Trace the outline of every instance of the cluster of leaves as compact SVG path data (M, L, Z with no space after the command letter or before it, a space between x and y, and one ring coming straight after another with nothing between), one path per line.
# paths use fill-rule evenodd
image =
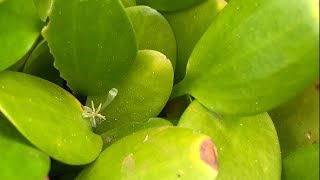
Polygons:
M281 0L218 0L15 0L0 0L0 179L18 180L23 179L75 179L79 180L124 179L271 179L318 179L319 135L319 50L319 0Z

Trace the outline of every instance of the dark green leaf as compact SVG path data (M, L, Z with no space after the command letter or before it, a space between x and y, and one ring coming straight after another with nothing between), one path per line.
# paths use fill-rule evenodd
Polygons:
M60 72L61 76L66 80L68 85L75 93L83 95L99 95L114 87L122 79L129 69L135 58L137 53L137 47L133 29L122 5L119 0L67 0L55 0L51 9L50 20L48 25L43 32L43 34L48 43L51 52L55 59L55 66Z

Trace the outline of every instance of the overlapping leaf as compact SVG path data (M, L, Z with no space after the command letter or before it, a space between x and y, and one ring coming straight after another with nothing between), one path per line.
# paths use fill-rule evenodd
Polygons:
M134 60L137 53L137 47L134 32L130 22L124 10L123 6L119 0L67 0L54 0L49 18L50 20L48 25L43 32L43 34L48 43L51 52L55 59L55 65L60 72L62 77L66 80L68 85L76 94L87 95L95 95L106 92L110 89L116 86L119 81L124 77Z

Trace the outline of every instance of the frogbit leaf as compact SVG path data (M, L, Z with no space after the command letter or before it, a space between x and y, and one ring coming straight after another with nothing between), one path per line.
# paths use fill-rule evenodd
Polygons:
M7 180L19 180L24 179L43 180L49 172L50 166L50 160L49 156L32 146L4 117L0 114L0 169L0 179ZM19 172L16 171L19 170Z
M211 112L196 100L191 103L182 116L178 125L180 127L189 128L201 133L209 135L215 143L218 151L219 173L217 179L221 180L236 179L280 179L281 175L281 159L279 142L277 137L277 133L271 120L267 113L249 117L237 118L229 118L219 119L217 115Z
M109 106L102 110L101 114L105 116L106 120L97 125L95 132L99 134L103 133L109 130L130 122L141 122L146 121L150 118L157 116L165 106L169 98L173 84L173 68L169 60L162 53L152 50L140 50L134 63L124 80L117 86L118 94ZM96 106L104 102L107 96L107 92L98 96L88 96L87 101L87 105L91 104L92 100Z
M173 68L175 68L176 60L176 42L175 37L170 25L166 19L156 10L146 6L136 6L132 7L126 8L126 12L128 15L133 25L138 43L139 50L155 50L167 56L167 58L171 61Z
M319 144L319 81L312 83L312 86L307 88L303 93L284 104L269 112L270 116L274 123L277 130L281 146L281 151L282 157L284 157L300 148L316 143Z
M17 129L21 134L37 147L48 154L55 159L64 163L74 165L80 165L92 162L100 153L102 146L102 141L100 137L92 132L90 122L82 117L83 110L81 104L73 96L63 89L58 86L47 81L27 74L15 72L5 71L0 73L0 110Z
M110 146L104 150L95 162L85 168L78 176L75 180L99 180L104 179L119 180L117 179L128 180L155 179L171 179L202 180L207 179L214 180L218 173L217 156L214 144L208 136L200 134L188 129L176 127L161 127L159 128L152 128L140 131L125 137Z
M59 72L53 65L54 60L52 55L50 54L48 46L46 41L42 40L34 49L27 60L22 71L25 73L29 74L45 79L58 85L62 88L64 84L64 80L59 76Z
M13 65L21 59L33 46L40 34L41 29L43 25L38 16L37 11L34 5L33 0L7 0L0 3L0 71L2 71Z
M119 0L67 0L55 0L52 6L51 13L49 17L50 20L48 26L44 29L42 34L47 41L51 52L55 59L55 66L60 72L61 76L66 80L68 85L76 94L85 95L97 95L114 87L125 75L136 57L137 51L137 47L134 32L130 22L126 14L123 6Z
M303 1L299 0L292 0L289 7L287 0L236 0L230 2L216 18L194 49L188 62L186 75L182 82L174 86L172 98L184 94L190 94L211 110L223 115L247 116L261 113L272 109L295 96L315 80L319 70L319 11L318 0Z
M299 149L287 156L283 161L283 172L282 179L285 180L299 180L303 179L310 180L315 180L319 179L319 144L313 144L315 145L310 145Z
M223 9L226 4L225 0L207 0L203 2L190 8L184 9L179 11L167 12L161 12L170 24L174 33L177 43L177 57L175 73L175 83L181 81L185 75L187 63L190 55L192 52L195 46L202 36L206 31L218 13Z
M202 2L205 0L173 0L175 1L169 0L137 0L137 4L140 5L144 5L149 6L155 9L163 11L174 11L184 9L192 6Z

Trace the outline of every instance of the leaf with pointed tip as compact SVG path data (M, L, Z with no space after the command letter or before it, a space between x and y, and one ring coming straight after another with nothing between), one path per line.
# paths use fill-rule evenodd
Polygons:
M73 96L63 89L56 85L45 80L27 74L7 71L0 72L0 110L25 138L37 147L45 152L55 159L67 164L78 165L86 164L92 162L100 153L102 146L102 141L100 137L92 132L90 122L82 118L83 109L80 103Z
M176 42L175 37L170 25L166 19L156 10L146 6L135 6L133 7L126 8L126 12L128 15L133 25L138 43L139 49L142 50L155 50L167 56L167 58L171 61L173 68L175 68L176 60Z
M7 180L19 180L24 179L43 180L49 171L50 167L50 160L49 156L45 154L31 145L4 117L0 114L0 175L0 179Z
M120 179L127 180L156 179L172 179L201 180L214 180L218 174L217 157L214 144L208 136L200 134L188 129L176 127L161 127L159 128L151 128L137 132L118 141L103 151L94 163L85 168L78 176L75 180L91 180L112 179L116 180Z
M104 109L100 112L107 118L99 124L95 130L96 133L100 134L124 124L136 122L144 122L153 117L157 116L165 106L171 92L173 84L173 69L170 61L164 55L159 52L151 50L140 50L134 63L124 80L116 87L118 90L118 94L114 100ZM97 105L104 102L107 96L106 93L99 96L88 96L87 103L88 105L92 101Z
M55 0L52 6L49 18L50 20L48 26L43 30L42 34L47 41L51 52L55 60L55 67L60 71L61 77L65 79L68 85L76 94L85 95L98 95L114 87L124 76L132 65L137 53L137 46L134 32L129 19L126 14L123 6L119 0L89 0L85 1L73 0Z
M40 34L41 29L43 25L39 18L35 7L32 0L8 0L0 2L0 71L2 71L13 65L21 59L31 49L38 38Z
M172 98L185 94L190 94L211 110L224 115L245 116L258 114L272 109L294 97L316 79L319 72L319 17L318 0L303 1L299 0L292 0L289 7L287 0L236 0L230 2L217 17L195 47L189 59L185 78L174 87ZM286 7L285 12L282 7Z
M279 143L276 130L270 118L267 113L249 117L237 118L219 118L203 106L196 100L189 106L180 119L178 126L192 129L198 132L209 135L215 143L218 151L219 173L217 179L225 180L232 179L280 179L281 175L281 159Z

